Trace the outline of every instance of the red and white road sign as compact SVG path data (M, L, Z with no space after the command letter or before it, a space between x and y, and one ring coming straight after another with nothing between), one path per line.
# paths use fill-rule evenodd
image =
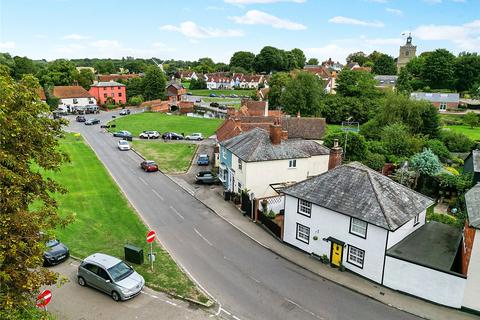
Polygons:
M50 300L51 302L52 294L50 290L43 290L45 291L41 292L37 298L36 305L39 307L45 307L49 304Z
M146 237L147 243L152 243L155 239L156 235L155 231L151 230L153 231L149 231Z

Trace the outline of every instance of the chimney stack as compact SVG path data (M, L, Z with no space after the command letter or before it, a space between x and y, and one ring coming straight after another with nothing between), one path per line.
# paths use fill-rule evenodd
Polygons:
M338 166L342 165L342 157L343 151L342 147L340 147L338 143L338 139L334 139L334 144L330 151L328 167L328 170L331 170Z
M276 124L271 124L270 127L270 139L273 145L278 145L281 143L282 137L282 128L280 125Z
M231 118L235 116L235 111L236 111L234 107L229 106L228 108L227 106L227 118Z
M288 131L284 130L281 132L281 140L288 140Z

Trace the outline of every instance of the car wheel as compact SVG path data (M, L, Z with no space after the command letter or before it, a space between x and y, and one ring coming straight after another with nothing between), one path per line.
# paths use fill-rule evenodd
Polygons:
M119 294L115 291L112 291L111 295L113 300L117 302L121 300L121 298Z
M80 276L78 278L78 284L81 286L85 286L86 284L86 282L84 278Z
M146 168L143 170L146 172L148 172L148 169Z

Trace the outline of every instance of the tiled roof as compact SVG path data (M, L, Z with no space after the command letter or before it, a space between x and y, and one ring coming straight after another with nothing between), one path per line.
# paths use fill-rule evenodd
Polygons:
M397 82L398 78L398 76L394 75L375 75L374 78L379 86L395 86Z
M73 98L93 98L93 96L86 90L82 87L80 86L55 86L53 89L53 95L58 98L60 99Z
M112 80L112 81L99 82L95 84L92 84L91 87L109 87L122 86L126 86L123 84L119 83Z
M267 102L265 101L258 101L250 100L246 102L246 106L248 110L249 115L252 116L265 116L265 110L267 106Z
M293 139L282 140L280 144L276 145L271 143L269 131L257 127L249 131L227 140L220 144L245 162L269 161L274 160L291 159L306 158L318 155L328 155L330 150L316 142L311 140Z
M323 79L327 79L327 78L331 77L331 73L328 70L328 69L322 66L311 66L313 67L308 67L303 69L304 72L308 72L316 75Z
M465 194L465 201L467 210L469 226L480 229L480 183L478 183Z
M299 183L284 190L286 194L311 202L317 205L343 214L357 218L385 229L393 231L412 219L424 210L434 204L433 200L402 185L379 173L357 162L354 162L341 166L322 174Z
M326 122L324 118L314 118L292 117L285 117L281 119L282 129L288 131L289 137L294 138L298 138L314 140L319 140L324 137L326 126Z
M99 75L98 78L99 81L104 82L112 81L125 80L133 78L137 78L142 76L144 74L110 74L108 75Z
M37 95L39 96L40 100L46 100L46 96L43 88L41 87L40 87L36 89Z
M416 92L412 92L410 96L412 99L417 100L425 100L433 102L449 102L458 103L459 101L459 94L457 93L436 93Z

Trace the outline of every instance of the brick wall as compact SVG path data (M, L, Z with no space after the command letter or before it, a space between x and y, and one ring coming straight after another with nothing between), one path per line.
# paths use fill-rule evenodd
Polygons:
M466 275L468 270L469 260L470 262L471 253L475 236L476 229L468 226L468 220L465 221L464 232L464 237L463 242L462 255L461 257L462 261L461 270L462 274Z

